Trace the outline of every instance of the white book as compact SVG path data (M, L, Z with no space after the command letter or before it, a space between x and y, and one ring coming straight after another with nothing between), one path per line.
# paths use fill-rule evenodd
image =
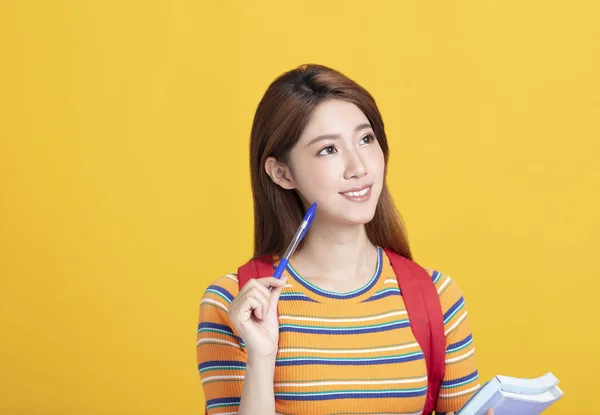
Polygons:
M457 413L457 415L484 415L489 408L494 408L494 415L538 415L564 395L562 391L557 385L560 381L549 371L548 373L540 377L532 379L520 378L499 375L484 384Z

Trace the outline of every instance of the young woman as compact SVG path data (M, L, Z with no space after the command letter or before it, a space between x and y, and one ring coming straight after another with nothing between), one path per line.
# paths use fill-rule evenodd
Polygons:
M270 277L250 280L240 291L236 273L217 278L207 289L201 301L197 342L197 359L209 415L220 414L415 414L422 414L427 392L427 369L422 351L413 334L397 280L384 247L412 260L405 231L385 182L389 148L382 118L373 98L365 89L336 70L320 65L303 65L278 77L269 87L257 108L251 132L250 158L255 220L254 258L271 255L275 267L290 242L307 208L315 201L318 205L312 225L290 261L281 279ZM456 281L436 270L426 269L437 289L444 318L446 352L445 371L437 401L436 414L458 411L480 386L466 304Z

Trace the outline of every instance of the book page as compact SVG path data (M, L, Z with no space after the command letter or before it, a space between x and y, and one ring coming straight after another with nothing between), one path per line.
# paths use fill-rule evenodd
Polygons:
M502 385L502 389L505 390L517 393L527 393L528 389L535 393L540 393L551 388L559 383L558 379L550 372L549 372L544 375L533 379L511 377L500 375L496 376Z
M497 404L493 407L494 411L494 415L536 415L540 414L553 403L551 402L546 402L542 403L536 402L527 402L504 399Z

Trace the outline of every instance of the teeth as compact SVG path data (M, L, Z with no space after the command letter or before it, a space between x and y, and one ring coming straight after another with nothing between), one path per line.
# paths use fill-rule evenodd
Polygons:
M358 197L364 195L368 192L369 188L368 187L358 192L351 192L343 193L346 195L354 197Z

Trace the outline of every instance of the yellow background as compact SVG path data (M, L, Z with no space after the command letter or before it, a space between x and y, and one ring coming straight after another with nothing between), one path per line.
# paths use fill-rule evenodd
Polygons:
M407 226L416 261L452 276L462 288L469 308L482 382L498 373L531 378L552 370L567 395L547 414L600 413L596 400L599 370L598 276L600 110L600 6L595 1L313 1L291 2L269 1L3 1L0 6L0 285L1 337L0 414L203 414L203 397L194 355L199 300L207 284L247 260L252 250L252 206L248 172L248 139L254 110L269 83L281 73L303 63L320 63L337 68L366 87L375 97L383 114L391 147L389 186Z

